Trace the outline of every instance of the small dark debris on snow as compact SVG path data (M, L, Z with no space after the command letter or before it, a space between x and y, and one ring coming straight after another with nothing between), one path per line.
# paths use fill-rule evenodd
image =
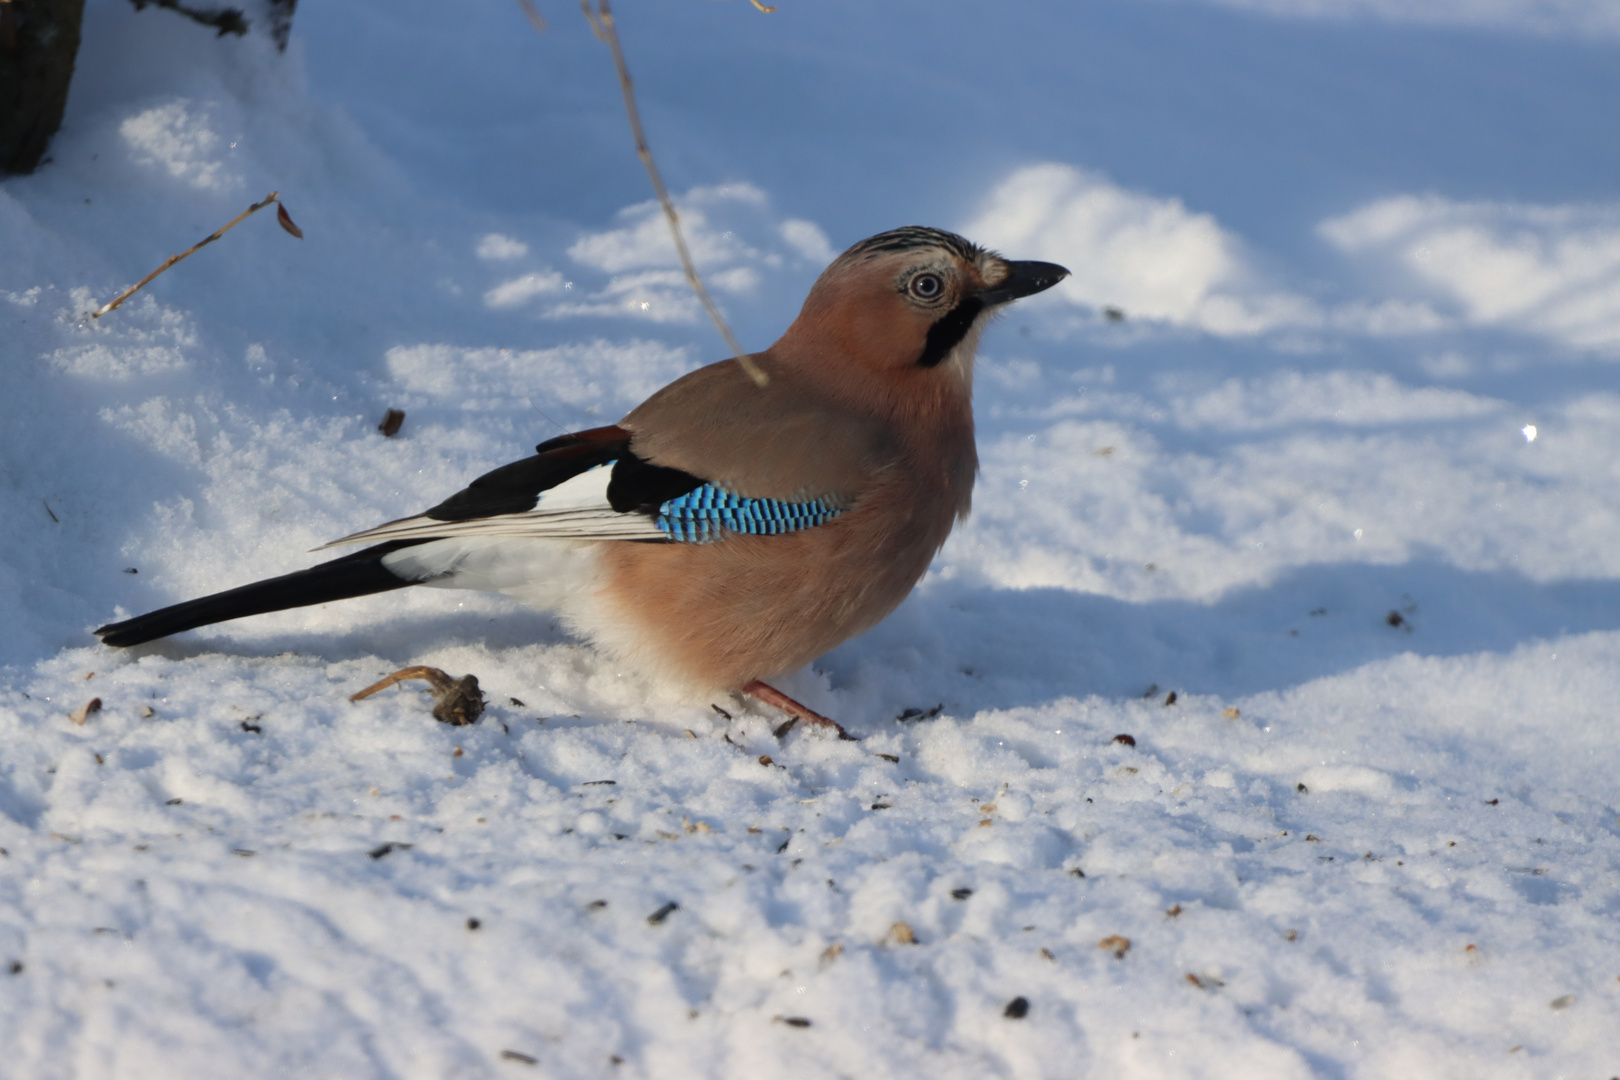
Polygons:
M898 755L883 753L879 753L874 755L891 763L899 764L899 759Z
M124 573L133 575L139 572L137 568L133 567L128 567L123 570Z
M784 840L780 846L776 849L775 853L780 854L786 851L791 842L791 836Z
M1296 790L1298 793L1305 794L1309 794L1309 789L1305 783L1301 782L1296 785Z
M243 732L256 734L262 734L262 726L249 720L243 720L240 725Z
M1325 608L1319 607L1308 612L1308 616L1317 617L1324 616L1328 613Z
M1123 959L1131 947L1131 940L1120 935L1109 935L1098 942L1098 947L1112 952L1117 959Z
M973 889L966 887L960 887L955 889L951 890L950 894L954 900L964 901L973 895Z
M470 673L457 681L440 669L422 665L415 665L400 670L350 696L349 701L359 701L399 682L420 679L428 682L434 699L432 714L436 720L454 726L464 726L476 723L484 710L484 701L477 677Z
M1131 735L1122 733L1115 736L1112 740L1113 743L1121 744L1126 746L1133 747L1137 746L1135 738Z
M1077 866L1070 870L1070 874L1079 878L1084 879L1086 876L1081 868Z
M1170 918L1174 918L1182 914L1183 909L1179 903L1178 903L1166 910L1165 914Z
M387 438L393 438L401 429L406 415L404 411L396 408L390 408L385 411L385 416L378 426L378 430Z
M773 1021L781 1023L791 1027L800 1028L808 1028L812 1026L812 1021L804 1017L786 1017L779 1016L773 1017Z
M1004 1017L1011 1019L1022 1019L1027 1016L1029 1009L1029 1003L1026 997L1018 996L1011 1000L1005 1007L1003 1011Z
M719 715L727 721L731 721L734 719L732 714L717 704L711 703L711 708Z
M888 802L875 802L870 805L870 809L874 811L892 808L893 804Z
M501 1051L500 1057L504 1060L515 1061L530 1065L534 1065L538 1064L538 1059L530 1055L514 1050L506 1049Z
M90 715L97 713L102 709L103 703L99 697L95 697L77 710L69 714L69 719L79 726L83 726Z
M1159 691L1159 686L1155 683L1151 683L1141 696L1145 699L1150 699L1156 697Z
M477 931L481 926L481 920L475 917L470 917L465 920L466 928L470 931Z
M1177 703L1178 695L1176 691L1170 691L1167 695L1164 701L1164 706L1171 706Z
M379 860L394 850L399 849L404 850L412 847L411 843L399 842L386 842L368 852L368 857L374 860Z
M60 521L49 506L48 501L42 499L42 502L47 513L54 523L60 523Z
M783 723L772 730L773 737L780 741L787 735L798 722L797 718L790 718Z
M21 974L24 970L25 966L22 961L12 960L9 964L8 969L13 976Z
M521 700L515 697L509 697L509 704L512 706L521 708L526 707L525 703Z
M662 924L670 914L679 909L680 905L676 902L670 900L647 917L647 925L656 926Z
M232 850L232 854L242 857L253 857L256 853L253 849L237 848Z
M1320 838L1315 834L1307 834L1305 838L1306 842L1320 842Z
M762 766L771 766L774 762L770 755L760 755L757 762Z
M599 899L589 902L586 906L586 910L593 911L600 910L608 906L608 902L603 899Z
M173 798L166 800L165 806L175 806L183 804L183 799L179 797Z
M944 705L940 703L930 709L910 708L904 709L895 719L900 722L906 722L915 720L935 718L942 712Z
M595 781L583 782L581 786L616 786L618 781L609 779Z
M1385 618L1386 623L1392 627L1399 627L1406 624L1405 618L1397 611L1391 610Z
M1486 805L1494 806L1499 805L1499 798L1493 798L1486 801L1485 804Z

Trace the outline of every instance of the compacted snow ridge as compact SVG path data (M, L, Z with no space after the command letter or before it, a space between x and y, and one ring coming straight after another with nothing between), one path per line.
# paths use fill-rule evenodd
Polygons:
M416 589L214 626L125 652L100 647L89 632L110 619L305 566L326 540L422 509L559 432L612 422L659 385L725 352L687 288L631 147L608 55L566 3L536 36L516 5L350 4L301 7L287 53L117 0L90 0L68 116L36 174L0 180L0 992L0 1075L23 1078L406 1077L1584 1078L1620 1077L1620 139L1620 29L1607 3L1450 0L1443 4L1113 1L985 9L914 3L616 4L649 130L706 281L750 349L770 343L836 250L901 223L939 224L1014 256L1063 262L1074 277L1011 311L983 339L975 394L982 468L972 514L898 613L781 685L862 738L844 743L732 697L695 702L616 667L542 614L492 596ZM489 708L473 727L435 723L420 682L351 703L348 695L410 663L479 677ZM256 215L98 321L86 313L273 190L306 238Z

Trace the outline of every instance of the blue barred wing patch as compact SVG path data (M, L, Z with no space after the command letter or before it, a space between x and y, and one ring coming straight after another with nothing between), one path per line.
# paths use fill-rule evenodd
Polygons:
M778 535L813 527L830 521L848 509L839 500L829 497L800 502L763 498L746 498L713 484L705 484L693 491L662 503L655 518L655 525L672 540L679 542L704 543L720 539L729 532L751 535Z

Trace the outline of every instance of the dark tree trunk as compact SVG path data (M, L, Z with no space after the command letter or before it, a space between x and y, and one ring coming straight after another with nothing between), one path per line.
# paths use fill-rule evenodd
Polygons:
M27 174L35 169L62 120L79 45L84 0L5 0L0 3L0 173Z

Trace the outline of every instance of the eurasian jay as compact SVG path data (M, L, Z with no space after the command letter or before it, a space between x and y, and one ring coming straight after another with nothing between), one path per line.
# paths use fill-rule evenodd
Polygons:
M815 282L798 317L776 343L751 358L766 380L759 386L734 357L694 370L654 394L617 424L550 438L531 457L494 469L430 510L333 541L371 546L326 563L104 626L95 632L109 646L130 646L219 621L419 585L498 591L557 613L568 627L628 664L695 690L742 691L807 722L833 723L761 681L799 667L881 621L910 593L957 522L967 516L977 467L971 399L973 365L980 332L1003 305L1057 285L1069 271L1051 263L1007 260L947 231L907 226L866 239L841 254Z

